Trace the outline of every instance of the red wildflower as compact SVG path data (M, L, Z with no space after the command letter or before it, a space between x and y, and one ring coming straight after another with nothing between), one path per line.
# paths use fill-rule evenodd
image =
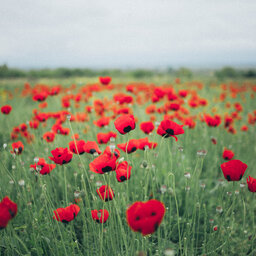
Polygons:
M48 118L49 117L47 113L39 113L34 117L40 122L45 122Z
M97 140L99 144L107 144L109 141L111 137L116 138L117 136L117 134L113 132L108 132L110 133L98 133L97 136Z
M73 155L71 151L67 148L64 148L60 147L58 148L57 148L51 151L52 155L53 155L53 157L49 157L49 159L53 161L57 164L62 165L68 163L72 160Z
M132 130L134 130L136 125L135 124L135 120L133 115L129 114L125 114L120 116L114 122L115 127L121 134L125 134L131 131Z
M10 105L6 105L1 107L1 112L6 115L7 115L11 112L12 108Z
M206 122L208 126L214 127L218 126L221 122L221 119L219 115L214 115L216 116L212 117L209 115L204 114L206 115L204 115L205 121Z
M99 79L100 83L104 85L108 85L111 81L112 80L111 77L105 76L107 77L99 77Z
M51 96L56 95L60 92L61 86L54 86L50 89L49 94Z
M32 165L30 165L30 167L37 171L37 167L41 168L40 169L40 174L45 175L50 173L56 166L55 164L48 164L46 163L44 158L39 158L39 161L36 163Z
M105 116L102 117L96 121L93 121L93 122L96 126L100 127L100 128L108 125L111 119L109 118L111 117L103 117Z
M252 192L256 192L256 179L252 177L248 176L250 177L248 178L247 179L248 190Z
M184 125L190 127L188 128L193 129L194 128L196 124L192 118L186 118L184 121Z
M54 211L54 214L53 219L54 219L61 222L66 223L70 222L71 221L76 217L80 210L80 207L78 205L74 204L73 204L69 206L64 208L59 208Z
M43 139L46 140L48 142L53 142L55 137L55 133L53 132L46 132L45 134L44 132Z
M187 96L188 92L189 91L183 90L179 90L179 96L186 98L185 97Z
M133 231L137 232L141 232L143 236L154 233L161 223L165 213L165 207L163 203L157 200L153 199L146 202L136 202L129 207L126 212L126 216L128 224Z
M120 144L117 144L117 147L123 151L128 153L129 154L135 152L138 148L138 140L134 139L129 140L127 143Z
M16 216L17 212L17 204L10 200L8 196L7 196L3 198L3 199L0 203L0 229L5 228L10 220Z
M110 186L106 185L103 185L98 189L96 191L100 198L101 199L104 201L109 201L113 199L114 197L114 193Z
M119 157L120 156L120 152L116 149L115 148L114 153L111 152L108 146L103 153L103 154L94 159L89 165L91 171L100 174L104 174L104 173L112 171L116 169L116 161Z
M14 153L19 155L20 154L21 154L24 149L24 146L22 142L21 141L17 141L19 142L12 143L13 152L10 153Z
M20 130L21 132L25 132L27 129L27 125L25 123L21 123L23 124L20 124L19 128L20 126Z
M228 181L240 181L243 176L247 168L247 165L241 161L239 160L231 160L227 162L221 164L221 168L224 176Z
M138 147L140 150L144 150L148 147L150 149L154 149L157 145L157 143L153 142L149 142L147 136L146 138L142 138L136 141L138 141Z
M74 152L73 153L81 155L82 154L85 152L84 148L85 144L85 141L83 140L76 140L78 141L73 141L69 142L69 147L70 151Z
M140 125L140 129L146 134L147 134L151 133L154 129L155 128L154 124L150 121L146 122L142 122Z
M91 210L91 215L93 219L94 220L99 223L105 223L107 220L109 216L109 212L105 209L104 210L100 209L102 210Z
M128 162L126 161L122 161L124 162L121 162L118 166L116 170L116 178L118 182L122 182L126 180L130 179L131 171L132 167L130 166L128 166Z
M36 120L32 120L34 121L29 121L29 124L30 128L35 129L37 129L39 125L39 122Z
M101 154L101 151L98 146L96 142L92 141L87 141L84 146L84 150L86 153L93 154L96 152L99 154Z
M225 148L223 152L223 156L222 154L223 159L227 160L231 160L234 156L234 155L233 151L229 150Z
M166 119L161 122L157 130L157 134L158 134L166 138L170 137L170 136L175 138L176 142L178 140L176 136L175 135L183 134L184 132L183 127L182 129L183 125L180 125L171 120Z
M40 92L42 93L38 93L33 96L33 100L36 101L42 102L43 101L47 98L48 94L45 92Z
M248 126L246 125L244 125L241 127L241 131L247 132L248 130Z

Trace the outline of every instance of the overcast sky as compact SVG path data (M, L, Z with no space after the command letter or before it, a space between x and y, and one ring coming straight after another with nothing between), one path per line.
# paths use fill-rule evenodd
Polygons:
M147 68L188 66L193 67L218 67L226 65L245 66L256 66L256 0L129 0L7 0L1 2L0 15L0 65L7 62L8 66L27 68L60 67L134 68L139 67Z

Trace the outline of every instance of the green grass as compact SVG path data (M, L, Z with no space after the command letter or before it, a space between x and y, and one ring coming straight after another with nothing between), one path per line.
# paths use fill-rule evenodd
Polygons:
M256 109L255 99L250 98L251 91L244 92L244 101L239 95L234 99L228 97L227 101L232 103L239 102L243 105L242 118L235 123L236 134L227 133L222 124L215 129L197 120L195 129L185 128L185 133L178 136L178 143L173 138L163 139L154 132L148 136L150 141L159 143L155 150L139 151L128 155L128 161L132 164L131 179L123 183L117 183L114 172L102 175L91 172L88 165L95 157L86 154L79 156L75 155L69 164L56 167L50 175L36 176L30 170L30 165L34 163L34 157L43 157L49 163L50 151L58 147L68 147L72 133L68 136L58 135L53 143L47 143L41 139L43 133L50 130L54 120L47 121L47 127L40 126L37 130L29 130L36 138L33 144L28 144L21 138L25 146L24 152L15 158L10 154L11 146L10 133L12 128L31 119L32 111L39 105L30 98L19 97L24 80L0 81L2 92L0 98L0 105L11 104L14 109L9 116L0 115L0 176L0 199L7 195L18 205L18 213L0 233L0 255L138 255L143 252L147 255L168 255L166 250L170 248L174 250L176 255L256 255L255 216L255 194L248 191L247 184L243 189L240 185L249 175L256 178L256 146L255 125L249 125L249 132L240 132L241 124L247 124L247 114ZM146 201L151 198L158 199L165 204L166 212L162 223L157 231L151 235L144 237L139 233L134 233L129 227L126 221L126 208L135 201ZM241 182L226 182L219 165L224 162L222 155L224 147L232 148L236 158L249 165ZM218 80L215 86L210 86L211 80L204 79L206 86L197 93L208 100L208 106L189 110L193 116L203 112L211 113L212 107L216 107L219 114L230 113L231 109L224 109L225 102L215 102L214 98L221 93ZM113 119L107 128L96 128L93 124L93 120L98 119L93 112L88 123L78 123L66 121L62 126L70 128L84 140L96 140L97 132L115 131ZM53 211L60 207L65 207L74 202L74 191L79 191L82 199L79 205L81 210L76 218L68 224L60 223L53 219ZM144 105L132 104L133 113L139 120L135 130L124 136L118 134L115 144L124 143L129 139L146 137L139 128L139 122L150 120L145 113L145 107L152 103L148 102ZM115 194L115 199L104 203L98 196L96 192L98 181L111 186ZM97 80L77 78L73 80L41 80L36 82L48 84L62 84L66 86L77 83L78 87L86 83L97 82ZM71 113L82 112L86 105L92 105L94 99L112 98L113 91L94 93L89 103L82 102L79 109L75 109L72 101ZM110 216L105 225L94 222L91 217L91 209L108 209ZM48 106L43 112L62 110L60 96L47 98ZM6 88L14 94L13 100L8 99L3 92ZM168 79L158 80L154 77L153 81L147 81L160 85L166 83ZM112 79L114 83L128 83L129 78ZM186 84L175 86L174 89L189 88ZM163 114L156 114L157 121L163 121ZM203 156L198 155L198 150L206 150L207 154ZM188 172L192 175L190 180L183 175ZM211 141L211 136L217 139L216 146ZM121 151L121 156L127 161L127 155ZM216 207L222 207L222 214L216 211ZM26 181L24 186L19 185L20 180ZM88 134L83 133L85 127L89 128ZM4 143L8 144L7 149L2 148ZM102 152L106 145L100 145ZM218 231L212 230L217 225ZM15 88L19 88L19 92L15 92ZM160 101L157 106L164 105Z

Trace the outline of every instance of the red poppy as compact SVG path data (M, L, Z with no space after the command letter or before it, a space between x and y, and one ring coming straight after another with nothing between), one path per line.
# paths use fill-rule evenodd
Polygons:
M43 139L46 140L48 142L53 142L55 137L55 133L53 132L46 132L45 134L44 132Z
M71 221L76 217L80 210L80 207L78 205L74 204L73 204L69 206L64 208L59 208L54 211L54 214L53 219L54 219L61 222L66 223L70 222Z
M108 85L111 81L112 80L111 77L107 76L105 77L99 77L99 79L100 83L104 85Z
M111 131L108 133L98 133L97 136L97 140L99 144L107 144L109 141L111 137L116 138L117 136L117 134Z
M30 128L35 129L37 129L39 125L39 122L36 120L32 120L34 121L29 121L29 124Z
M85 142L84 140L83 140L75 140L77 141L73 141L69 142L69 147L70 151L74 152L73 153L81 155L82 154L86 151L84 150Z
M120 153L116 148L113 153L110 150L108 146L103 153L103 154L94 159L89 165L91 171L99 174L103 174L107 172L114 171L116 168L116 160L119 158L120 154Z
M146 122L142 122L140 125L140 129L146 134L147 134L151 133L154 129L155 128L154 124L150 121Z
M157 130L157 134L158 134L166 138L170 137L170 136L175 138L176 142L178 140L176 136L175 135L183 134L184 132L183 127L182 129L183 125L180 125L171 120L167 119L161 122Z
M61 127L60 134L63 135L69 135L70 131L70 129L66 127Z
M221 119L219 115L214 115L216 116L212 117L209 115L206 114L204 115L205 121L206 122L208 126L214 127L218 126L221 122Z
M7 196L3 198L3 199L0 203L0 229L5 228L10 220L16 216L17 212L17 204L10 200L8 196Z
M248 131L248 126L247 125L243 125L240 129L241 131L246 132Z
M179 90L179 96L186 98L185 97L187 96L188 92L189 91L183 90Z
M25 131L27 130L27 125L24 123L20 124L19 128L20 126L20 131L24 132Z
M7 115L11 112L12 108L10 105L6 105L1 107L1 112L6 115Z
M256 192L256 179L252 177L248 176L250 177L248 178L247 179L248 190L252 192Z
M135 152L138 148L138 140L134 139L129 140L127 143L120 144L117 144L117 147L123 151L128 153L129 154Z
M57 164L62 165L68 163L72 160L73 154L68 148L64 148L60 147L51 151L53 157L49 157L49 159L53 161Z
M223 156L222 154L223 159L227 160L231 160L234 156L234 155L233 151L229 150L225 148L223 152Z
M55 164L48 164L46 163L44 158L39 158L39 161L36 163L32 165L30 165L30 167L37 171L37 167L41 168L40 169L40 174L45 175L50 173L56 166Z
M109 212L105 209L104 210L100 209L102 210L91 210L91 215L93 219L94 220L99 223L105 223L107 220L109 216Z
M99 154L101 154L101 151L98 146L96 142L92 141L87 141L84 146L84 150L86 153L93 154L96 152Z
M102 127L109 125L110 119L111 121L110 117L103 117L105 116L102 117L96 121L93 121L93 123L97 126L101 128Z
M133 231L142 233L143 236L154 233L159 226L165 214L165 207L163 203L157 200L153 199L146 202L136 202L129 207L126 212L126 217L128 224Z
M59 86L54 86L51 88L50 89L48 94L51 96L57 95L60 91L61 87L62 86L57 85Z
M126 161L121 162L117 167L116 172L116 178L118 182L124 182L126 180L130 179L131 171L132 167L130 166L128 166L128 162Z
M12 143L12 147L13 151L10 153L14 153L18 155L22 153L24 149L24 146L22 142L21 141L17 141L19 142Z
M40 122L45 122L49 117L50 116L46 113L39 113L34 117Z
M142 138L136 141L138 141L138 148L141 150L145 150L146 148L153 149L157 146L157 143L153 142L149 142L147 136L146 138Z
M96 191L100 198L101 199L104 201L109 201L113 199L114 197L114 193L110 186L106 185L103 185L98 189Z
M43 101L47 98L48 94L45 92L40 92L42 93L38 93L33 96L33 100L36 101L42 102Z
M240 181L243 176L247 168L247 165L241 161L239 160L231 160L227 162L221 164L221 168L224 176L228 181Z
M129 114L125 114L120 116L114 122L115 127L121 134L125 134L131 131L132 130L134 130L136 125L135 124L135 120L133 115Z

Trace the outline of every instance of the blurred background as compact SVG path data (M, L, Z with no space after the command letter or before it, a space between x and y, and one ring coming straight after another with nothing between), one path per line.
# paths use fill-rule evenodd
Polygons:
M176 76L189 76L198 71L218 76L241 77L256 77L256 20L255 16L256 6L256 0L217 0L213 1L197 0L139 0L135 1L127 0L98 0L94 1L84 0L67 1L63 0L46 0L42 1L22 0L10 0L2 3L0 13L0 78L17 77L58 77L112 75L119 75L128 74L138 78L158 74L172 73Z

